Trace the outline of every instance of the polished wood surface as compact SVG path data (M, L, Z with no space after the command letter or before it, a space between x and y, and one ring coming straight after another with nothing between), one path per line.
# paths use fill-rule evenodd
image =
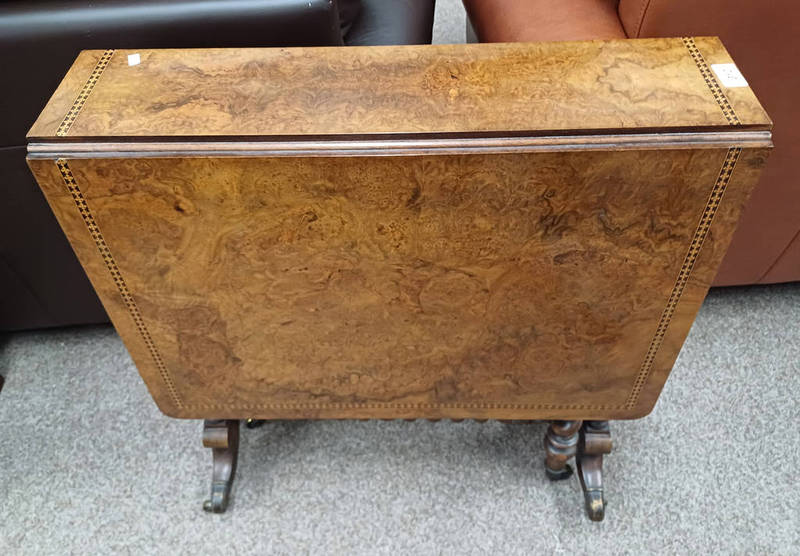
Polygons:
M735 125L725 117L689 50L696 49L708 64L732 62L716 38L674 39L548 43L329 48L153 50L83 51L64 83L31 130L29 138L70 137L248 137L280 136L284 137L433 134L585 133L594 130L678 129ZM766 128L769 121L749 87L725 91L738 117L737 126ZM86 88L86 72L100 61L98 75L75 119L64 126L64 117ZM128 54L139 53L141 64L128 66Z
M407 418L608 419L641 417L652 409L712 279L769 149L769 122L749 90L728 91L707 82L692 45L714 62L724 56L717 39L667 40L548 45L463 45L377 49L329 49L141 52L143 77L132 80L118 53L84 53L75 66L85 82L70 75L63 86L78 95L72 100L60 89L33 129L30 166L161 410L172 416L191 418ZM451 69L465 88L447 102L421 78ZM364 79L359 102L354 75ZM164 74L173 67L169 91Z
M731 219L719 219L726 226L705 237L707 260L695 260L692 280L680 291L685 311L670 303L711 192L731 155L728 149L685 150L350 158L146 158L69 160L69 171L91 213L80 213L55 164L45 160L31 161L56 213L137 362L159 394L162 409L173 415L198 417L208 412L222 416L430 416L530 418L567 414L636 417L650 408L640 403L637 379L645 364L647 374L671 367L733 228ZM764 152L750 149L742 154L725 196L730 210L741 205ZM98 257L98 239L86 232L97 228L114 259ZM653 337L666 310L675 312L659 337ZM663 380L642 386L648 402ZM159 388L166 374L174 387Z

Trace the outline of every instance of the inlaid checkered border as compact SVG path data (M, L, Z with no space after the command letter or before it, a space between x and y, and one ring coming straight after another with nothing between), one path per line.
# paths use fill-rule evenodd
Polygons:
M651 373L652 367L689 278L701 250L736 164L742 151L742 147L733 147L728 150L720 172L701 217L670 296L665 307L646 355L629 397L623 408L630 410L634 409L638 402L639 396Z
M651 373L656 358L721 201L743 148L733 147L728 150L718 177L713 187L674 285L629 396L624 404L616 406L542 404L538 405L491 403L349 403L289 403L226 405L188 405L184 404L147 328L135 302L85 200L66 159L58 159L56 163L63 179L119 291L120 295L166 386L172 401L178 409L231 410L251 410L400 409L500 409L525 410L634 410ZM730 125L742 124L694 41L690 36L682 39L708 87ZM60 125L56 135L66 136L112 57L115 50L106 50L98 61L92 73Z
M173 380L146 326L136 303L100 230L71 170L68 161L64 159L58 159L56 163L62 178L89 232L92 237L129 313L161 376L166 386L173 403L180 409L185 407L178 393Z
M115 50L109 49L104 52L75 100L56 131L56 136L62 137L66 136L82 109L90 95L114 54Z
M221 404L185 404L178 393L173 380L150 334L132 295L80 189L66 159L58 159L56 163L64 182L118 289L122 299L167 388L170 398L178 409L191 410L233 410L244 411L267 410L417 409L538 410L550 411L569 410L585 411L632 410L636 408L641 394L651 374L655 361L708 233L742 150L742 147L730 147L727 152L719 174L714 184L691 241L674 285L630 393L625 403L617 406L609 405L541 404L536 405L504 403L383 403L379 402L323 403L313 402L229 405Z
M720 107L728 123L732 125L741 125L741 122L719 84L713 73L696 44L693 38L689 37L683 37L682 40L699 70L701 75L712 94L715 100Z

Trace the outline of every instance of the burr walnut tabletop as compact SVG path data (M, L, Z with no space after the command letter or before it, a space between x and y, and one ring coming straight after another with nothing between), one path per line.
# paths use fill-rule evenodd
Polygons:
M652 409L706 293L770 147L770 122L749 87L725 88L709 65L732 62L717 38L678 38L566 43L339 48L86 51L81 54L30 131L29 164L157 404L168 415L186 418L391 418L610 419L642 417Z

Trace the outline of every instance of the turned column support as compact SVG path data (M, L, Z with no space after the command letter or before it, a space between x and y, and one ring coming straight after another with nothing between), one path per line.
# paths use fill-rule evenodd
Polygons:
M572 468L567 464L568 460L576 455L580 428L583 421L552 421L544 438L544 446L546 451L545 470L549 479L554 481L568 479L573 473Z
M204 420L203 445L212 449L213 459L213 465L211 491L210 499L205 501L203 508L207 512L222 513L227 509L231 489L235 474L238 456L239 436L239 420Z

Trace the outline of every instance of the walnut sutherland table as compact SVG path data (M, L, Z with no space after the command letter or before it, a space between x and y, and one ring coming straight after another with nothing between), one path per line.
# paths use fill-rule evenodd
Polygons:
M727 52L715 37L561 43L342 48L83 51L29 132L29 165L161 411L172 417L207 419L203 441L214 453L214 477L208 510L224 511L234 475L240 419L429 418L553 421L545 439L547 475L556 480L570 475L567 460L575 456L590 518L603 519L602 458L612 448L607 420L640 418L652 410L709 286L771 145L770 120L734 68Z

